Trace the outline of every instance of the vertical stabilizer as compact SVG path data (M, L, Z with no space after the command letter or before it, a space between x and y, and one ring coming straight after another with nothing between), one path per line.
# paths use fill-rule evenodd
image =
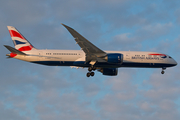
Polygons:
M35 49L32 45L15 27L11 26L7 26L8 29L14 44L15 48L20 51L30 51L34 49Z

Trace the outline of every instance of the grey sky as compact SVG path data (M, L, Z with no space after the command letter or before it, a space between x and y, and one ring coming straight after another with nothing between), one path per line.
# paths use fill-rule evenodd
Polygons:
M69 67L52 67L39 65L13 59L6 59L5 55L10 52L2 45L7 45L14 46L6 26L11 25L15 27L38 49L72 49L79 50L80 48L75 42L70 33L59 23L63 23L75 29L90 41L103 50L126 50L155 51L165 53L170 55L179 63L180 59L179 55L180 47L180 37L179 33L180 29L180 2L176 0L154 0L150 1L144 0L93 0L89 1L83 0L53 0L49 1L39 0L0 0L0 55L0 113L1 119L8 120L17 120L21 119L30 120L55 120L59 119L70 120L74 119L81 120L117 120L121 119L132 120L176 120L180 119L180 100L179 96L180 88L179 65L173 68L167 69L164 75L160 75L161 69L149 69L119 68L118 76L113 77L102 76L102 73L96 72L94 77L90 78L86 78L87 69L72 69Z

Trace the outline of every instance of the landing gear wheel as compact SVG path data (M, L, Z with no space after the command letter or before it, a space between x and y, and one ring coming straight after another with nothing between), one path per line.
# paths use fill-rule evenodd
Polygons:
M90 73L93 69L94 72L96 69L96 67L94 66L92 66L88 68L88 70Z
M86 76L89 77L90 77L91 73L88 72Z
M92 70L95 71L96 69L95 65L94 67L93 65Z
M90 75L93 76L94 76L94 72L91 72Z
M95 71L96 69L96 67L94 66L92 66L88 68L88 72L89 71L86 76L88 77L92 76L92 78L95 74L96 73L92 72L92 70Z
M161 71L161 74L164 74L165 72L166 71Z
M89 67L88 70L90 73L92 71L92 67Z

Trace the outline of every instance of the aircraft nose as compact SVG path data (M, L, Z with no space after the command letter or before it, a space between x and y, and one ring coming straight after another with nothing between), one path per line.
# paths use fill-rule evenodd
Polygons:
M175 66L178 64L173 58L173 63L171 63Z
M175 66L178 64L174 59L175 63Z

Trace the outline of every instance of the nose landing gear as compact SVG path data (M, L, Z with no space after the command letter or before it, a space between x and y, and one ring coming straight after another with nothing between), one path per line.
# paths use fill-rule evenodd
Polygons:
M94 76L95 73L90 71L93 71L91 70L95 71L96 69L96 67L92 66L88 68L88 72L89 71L86 76L88 77L93 76Z
M166 73L165 72L164 70L167 68L163 67L161 73L162 74Z

